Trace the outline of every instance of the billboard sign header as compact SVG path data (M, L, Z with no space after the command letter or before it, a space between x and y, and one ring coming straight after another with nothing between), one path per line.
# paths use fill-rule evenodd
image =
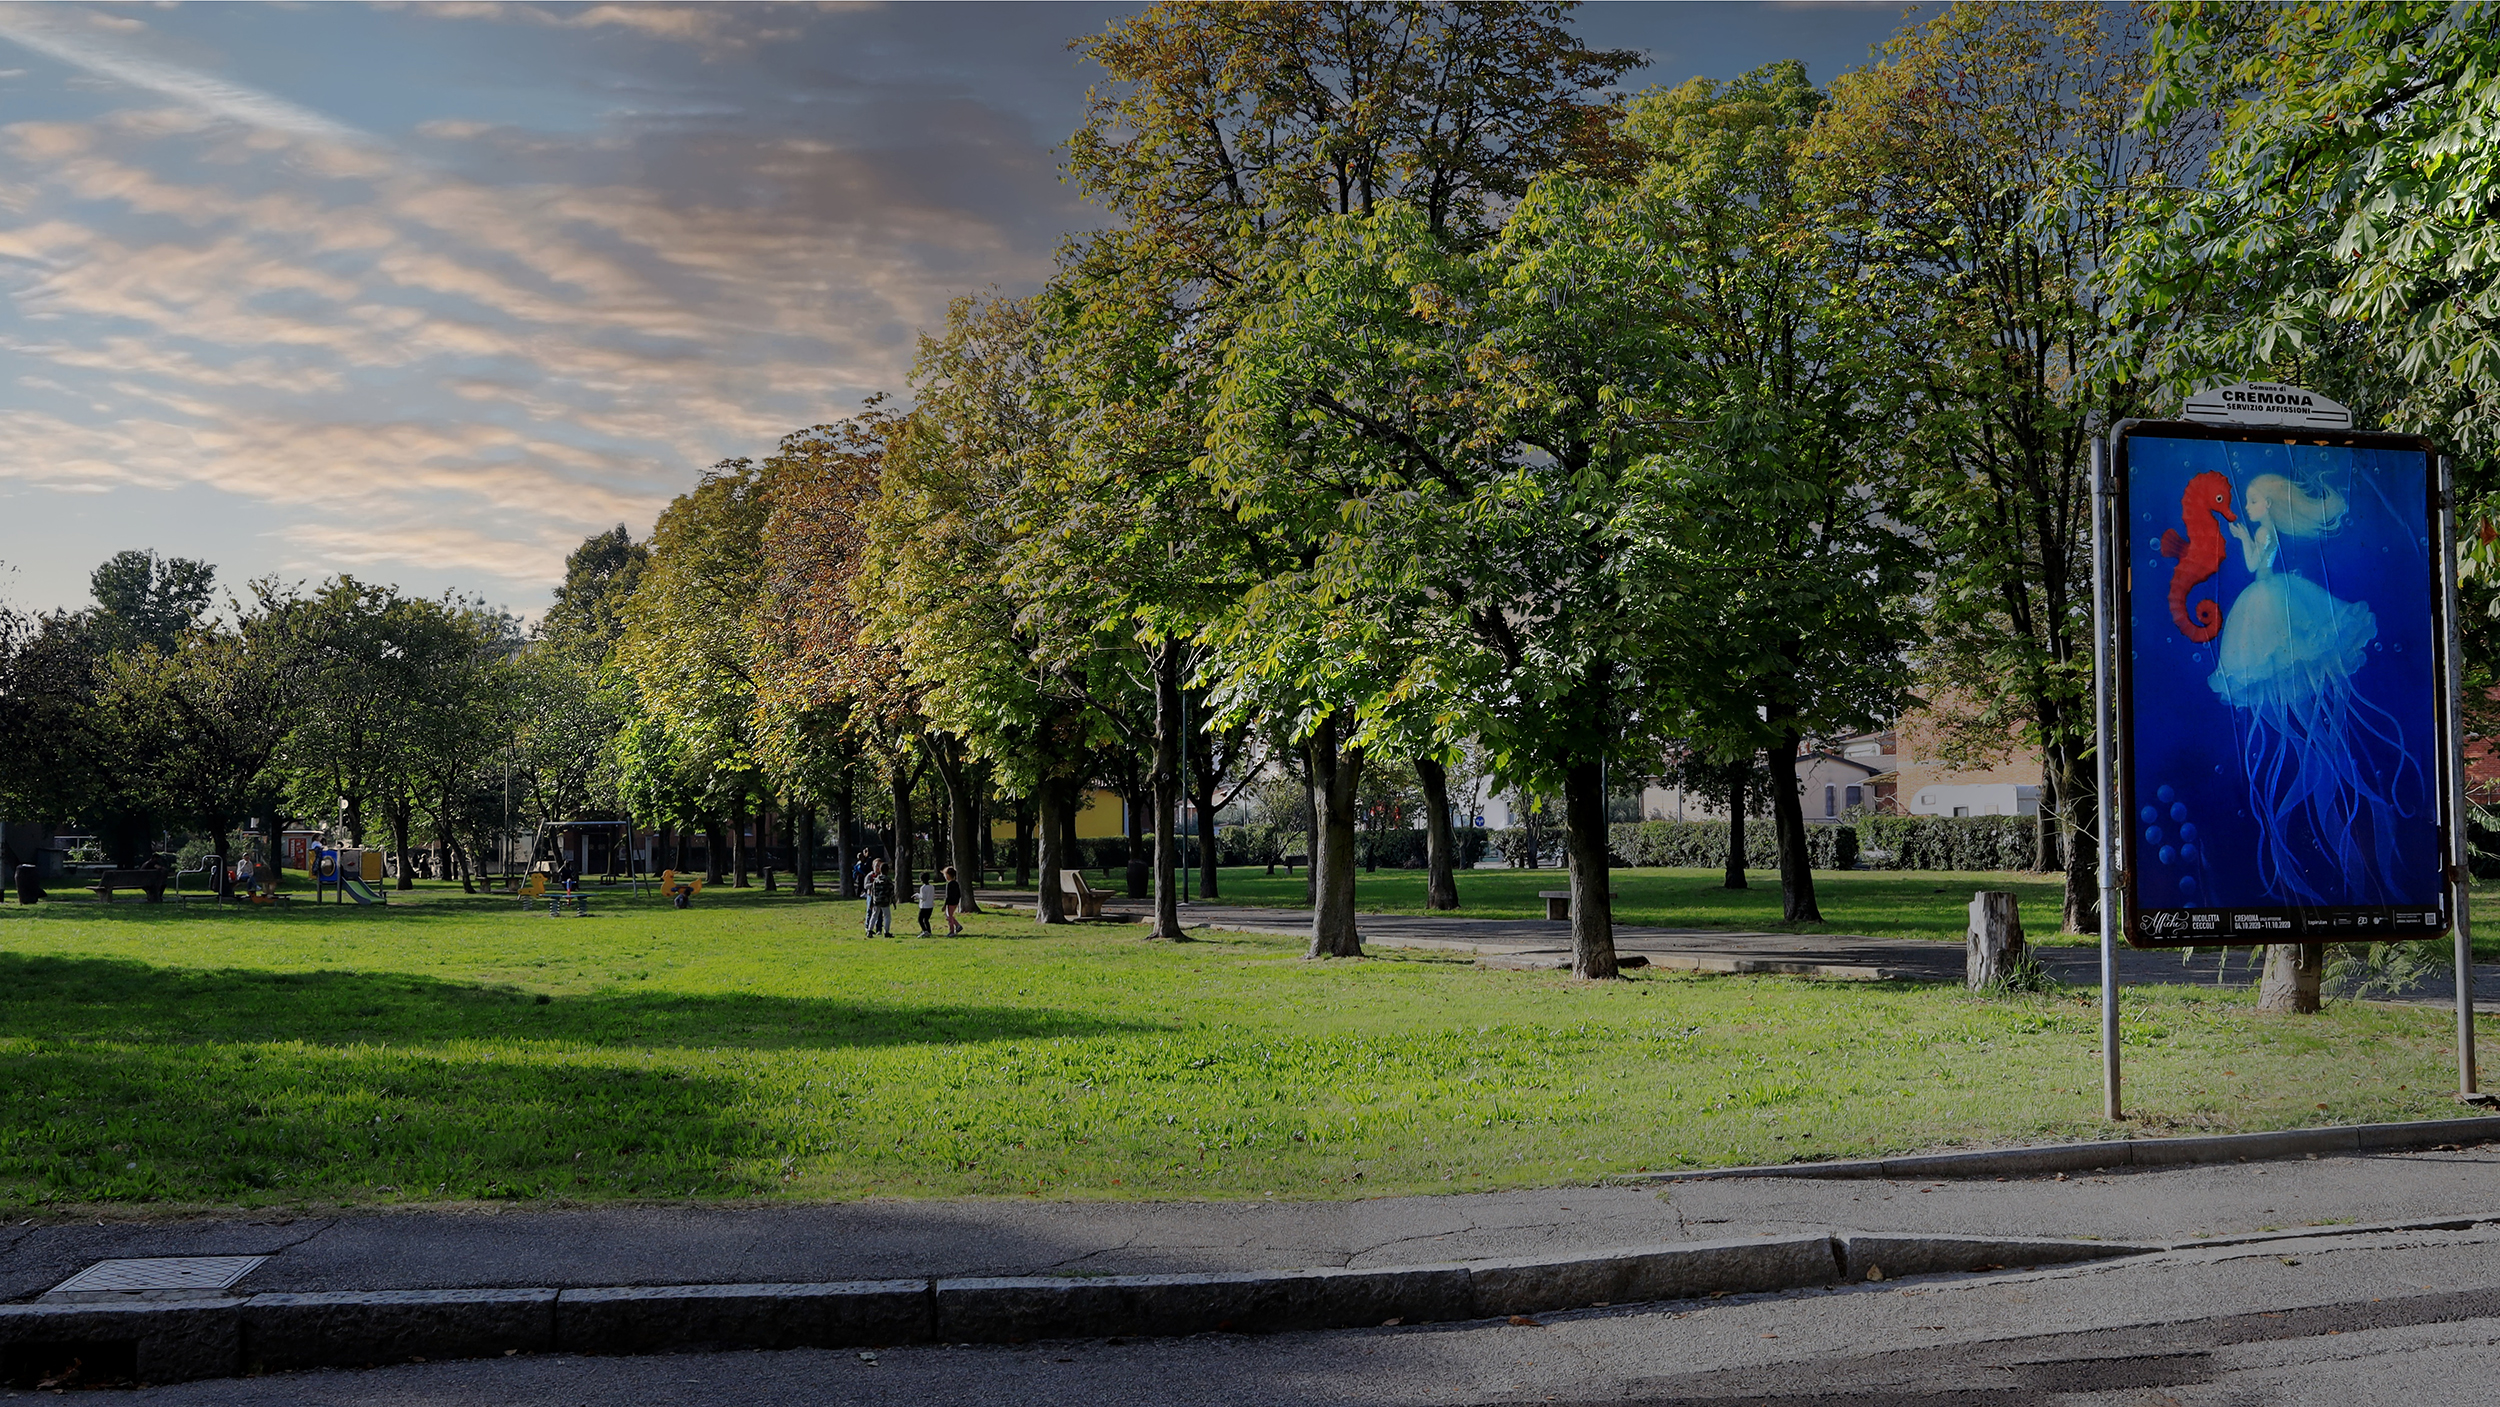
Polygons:
M2263 426L2291 426L2304 429L2347 430L2351 428L2351 414L2345 406L2303 388L2269 382L2239 382L2202 391L2189 398L2182 415L2189 421L2207 424Z

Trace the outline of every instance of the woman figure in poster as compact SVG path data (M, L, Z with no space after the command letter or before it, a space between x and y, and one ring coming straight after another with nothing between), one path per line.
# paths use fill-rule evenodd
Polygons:
M2254 579L2234 600L2220 635L2210 687L2236 711L2251 811L2260 832L2259 875L2272 893L2319 904L2326 901L2305 875L2320 862L2332 864L2361 892L2370 892L2393 869L2396 808L2364 748L2374 738L2396 759L2403 756L2395 718L2356 693L2353 683L2378 629L2367 604L2339 600L2323 586L2277 565L2284 539L2326 538L2344 525L2346 501L2331 485L2312 491L2279 474L2265 473L2248 480L2241 519L2227 524Z

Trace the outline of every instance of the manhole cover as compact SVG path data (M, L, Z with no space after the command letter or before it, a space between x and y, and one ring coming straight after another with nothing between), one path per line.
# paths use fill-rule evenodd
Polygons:
M98 1262L53 1288L47 1295L88 1299L123 1297L166 1297L215 1293L230 1287L269 1258L264 1255L117 1259Z

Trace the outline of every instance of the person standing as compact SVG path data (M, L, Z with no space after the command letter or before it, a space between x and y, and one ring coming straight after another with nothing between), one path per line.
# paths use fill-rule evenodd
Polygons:
M918 911L919 931L924 936L932 936L932 915L937 899L937 890L934 882L934 873L924 871L923 880L916 893Z
M948 926L948 937L958 936L964 931L958 915L962 897L962 888L956 867L948 866L943 871L945 881L943 898Z
M869 936L891 936L891 910L895 897L894 877L887 870L881 857L871 866L866 885L869 905L867 931Z

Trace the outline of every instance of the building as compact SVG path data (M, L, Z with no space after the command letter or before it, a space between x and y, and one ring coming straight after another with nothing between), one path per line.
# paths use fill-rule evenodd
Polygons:
M1117 792L1107 788L1096 787L1089 790L1081 801L1075 817L1076 836L1080 840L1117 839L1126 837L1127 803ZM1016 823L1013 814L1001 816L993 812L992 839L999 844L1012 844L1016 836ZM1152 833L1151 817L1143 817L1141 833ZM1183 807L1183 820L1187 818L1187 808Z
M1859 813L1945 816L2037 815L2043 766L2039 752L2011 742L2003 761L1979 767L1958 766L1940 759L1942 729L1923 711L1906 714L1893 730L1809 743L1799 754L1798 772L1801 807L1809 823L1837 823ZM1643 790L1642 815L1651 820L1725 820L1727 796L1654 783Z

